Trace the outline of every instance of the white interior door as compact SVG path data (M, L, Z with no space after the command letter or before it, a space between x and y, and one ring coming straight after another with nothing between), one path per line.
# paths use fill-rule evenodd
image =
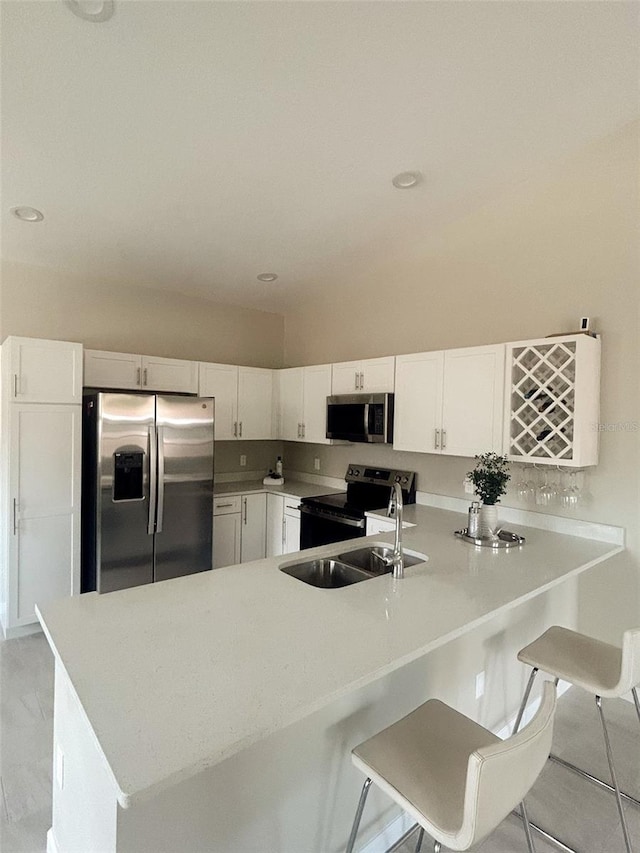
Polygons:
M441 428L443 351L400 356L396 357L394 433L394 449L419 452L440 452L440 436Z
M216 441L237 439L237 423L238 367L234 365L207 363L199 363L199 395L203 397L215 397L215 415L214 432Z

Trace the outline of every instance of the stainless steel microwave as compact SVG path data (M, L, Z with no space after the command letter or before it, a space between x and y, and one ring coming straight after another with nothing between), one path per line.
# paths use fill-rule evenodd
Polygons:
M393 421L394 395L389 393L371 394L338 395L327 397L327 438L353 442L376 443L391 443L393 439Z

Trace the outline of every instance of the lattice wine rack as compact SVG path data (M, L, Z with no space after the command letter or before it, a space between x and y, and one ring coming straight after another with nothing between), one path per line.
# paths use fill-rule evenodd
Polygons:
M508 422L505 426L505 446L510 460L580 467L597 464L598 450L599 387L600 365L600 340L583 334L507 344L507 398L510 402Z

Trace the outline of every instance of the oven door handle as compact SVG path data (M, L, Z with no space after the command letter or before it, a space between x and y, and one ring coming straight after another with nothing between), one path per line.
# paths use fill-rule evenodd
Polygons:
M339 524L343 524L347 526L359 528L364 528L366 523L364 519L358 520L339 516L333 513L321 511L320 509L303 506L300 507L300 512L308 515L332 521Z

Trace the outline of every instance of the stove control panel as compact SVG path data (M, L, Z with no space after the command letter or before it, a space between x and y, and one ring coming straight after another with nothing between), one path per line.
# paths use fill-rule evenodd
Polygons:
M355 464L349 464L345 478L347 483L363 483L381 486L391 486L394 482L398 482L404 491L415 492L415 472L392 469L388 469L378 468Z

